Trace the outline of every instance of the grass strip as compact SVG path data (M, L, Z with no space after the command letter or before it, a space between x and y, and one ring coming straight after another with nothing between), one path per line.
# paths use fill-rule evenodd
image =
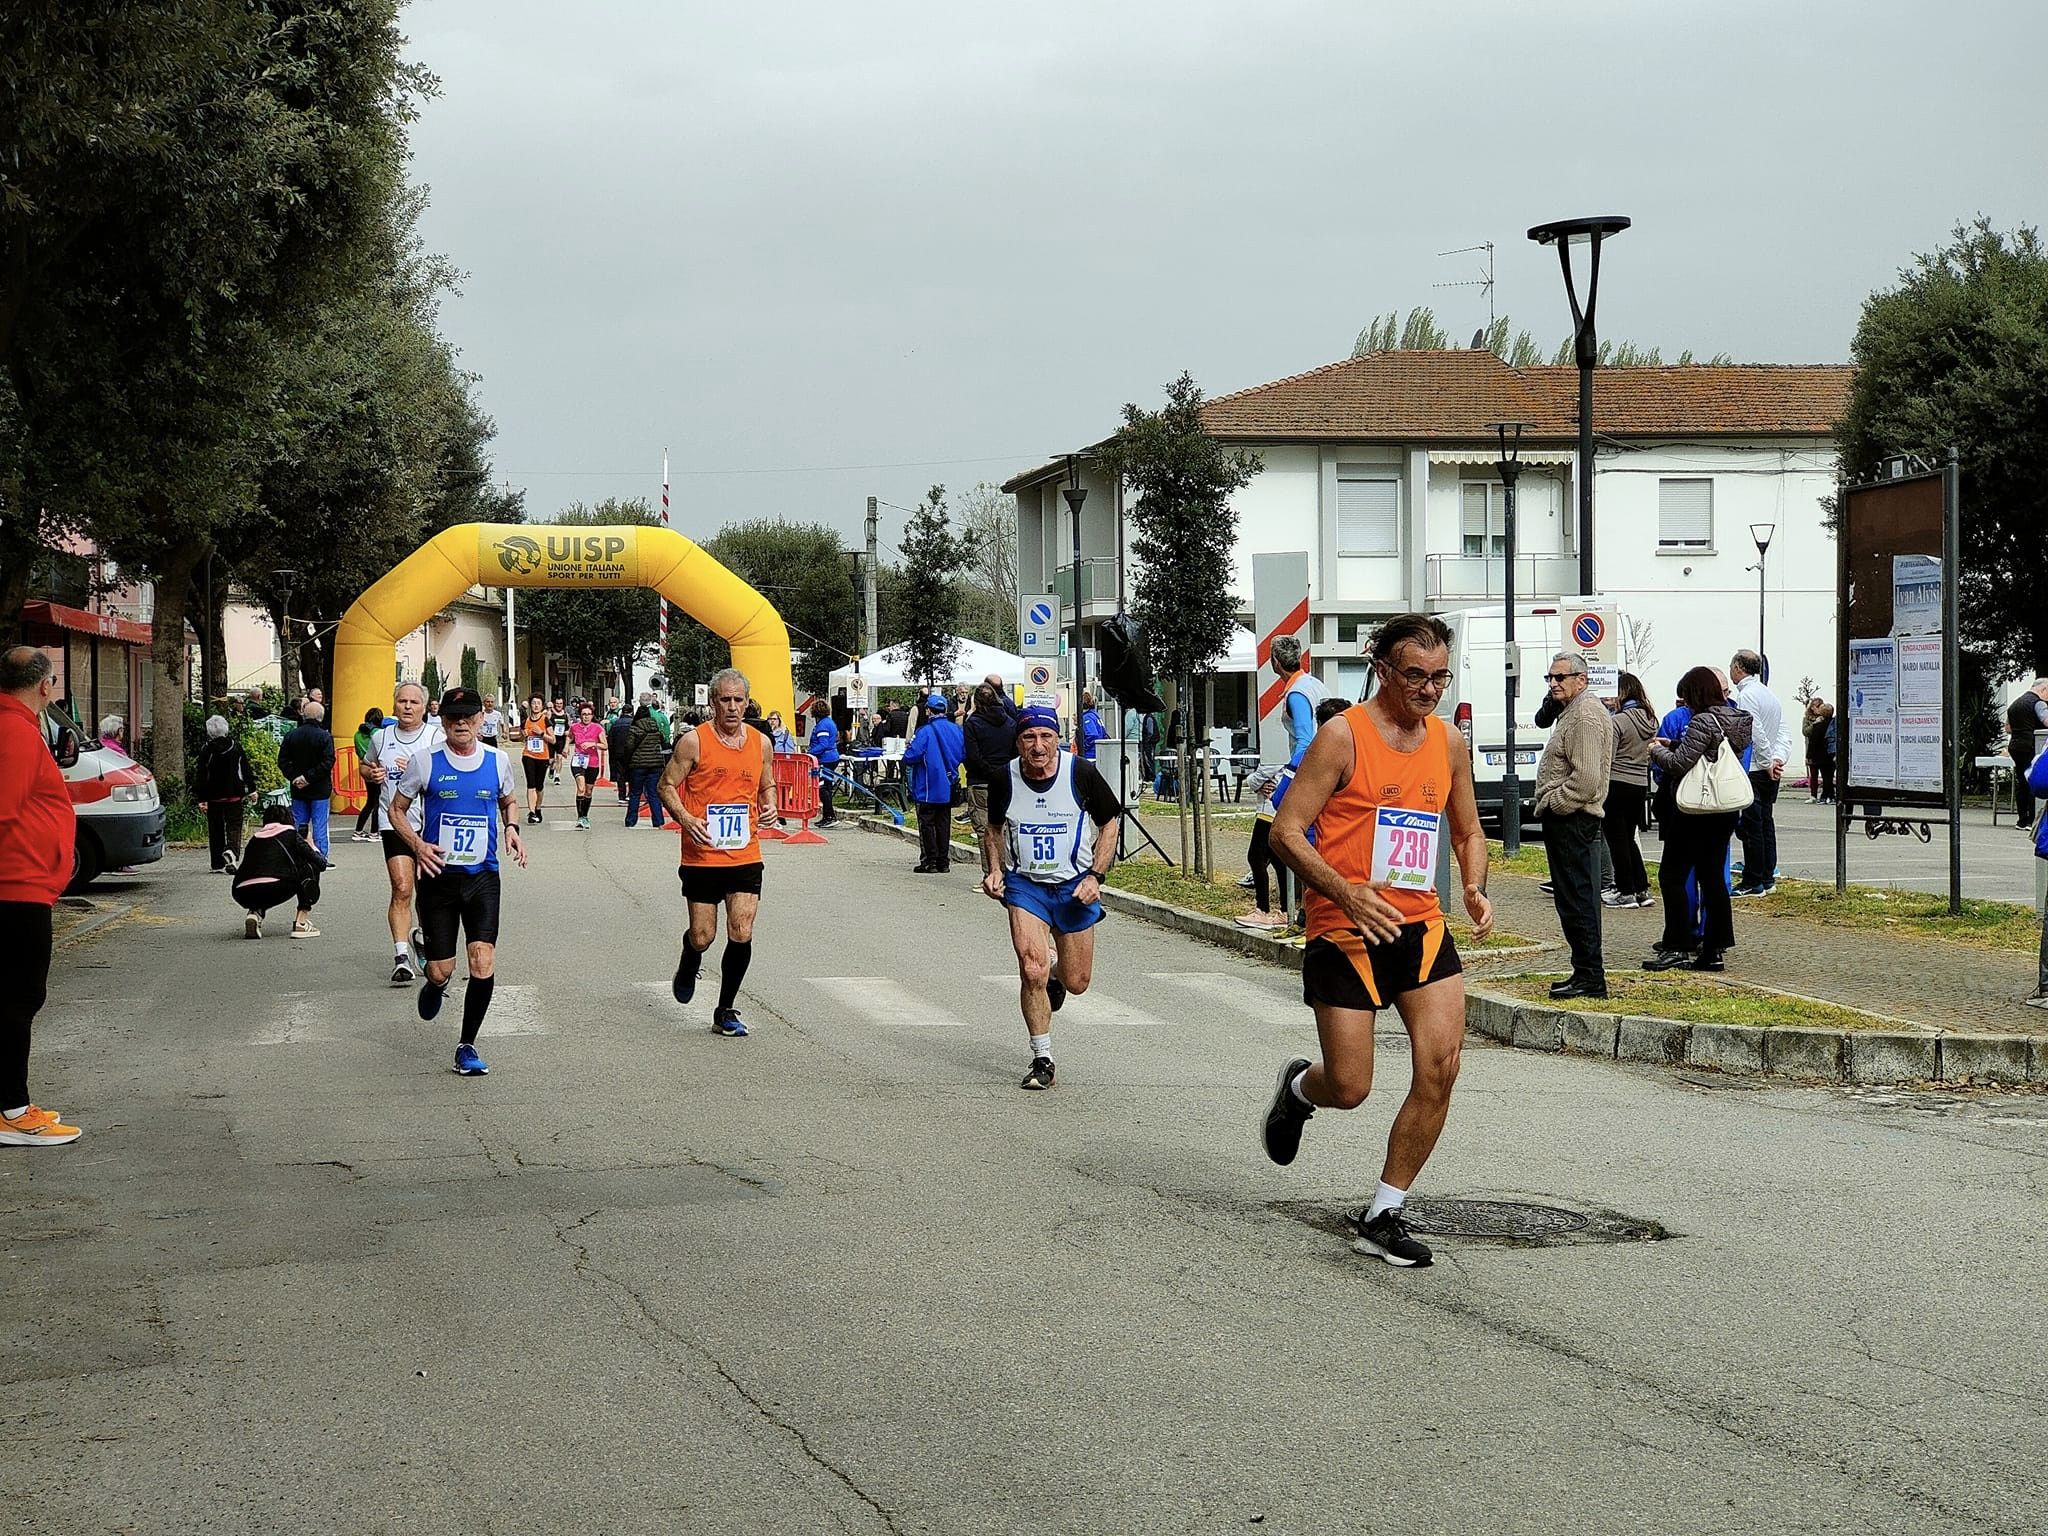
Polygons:
M1832 1030L1897 1030L1897 1023L1837 1005L1793 998L1713 976L1669 972L1643 975L1609 972L1607 999L1575 998L1555 1005L1577 1012L1638 1015L1682 1022L1760 1027L1802 1027ZM1550 1003L1548 985L1564 978L1563 972L1489 980L1486 985L1531 1002Z

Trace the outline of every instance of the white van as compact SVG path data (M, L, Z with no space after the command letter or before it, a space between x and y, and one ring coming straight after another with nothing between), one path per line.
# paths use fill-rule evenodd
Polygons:
M1505 615L1501 605L1447 611L1438 615L1452 632L1451 655L1452 684L1443 695L1437 711L1464 736L1472 751L1475 794L1483 820L1498 824L1506 759L1506 674ZM1626 617L1605 602L1568 598L1516 605L1515 639L1520 665L1516 710L1516 753L1525 820L1533 821L1532 800L1536 764L1549 732L1536 726L1534 715L1549 694L1544 676L1553 655L1580 647L1566 643L1563 628L1569 617L1593 608L1615 614L1621 667L1631 668L1631 627Z
M80 890L108 869L159 861L164 857L166 814L152 773L124 753L104 746L97 737L87 735L62 707L53 703L46 710L43 722L44 735L60 766L76 817L73 877L69 889Z

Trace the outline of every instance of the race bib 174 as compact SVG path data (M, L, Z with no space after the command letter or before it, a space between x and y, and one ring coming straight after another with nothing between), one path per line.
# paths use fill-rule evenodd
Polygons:
M734 852L745 849L751 841L751 807L745 803L730 804L711 804L706 807L706 820L712 848Z
M1426 891L1434 886L1441 813L1382 806L1376 810L1370 880L1399 890Z

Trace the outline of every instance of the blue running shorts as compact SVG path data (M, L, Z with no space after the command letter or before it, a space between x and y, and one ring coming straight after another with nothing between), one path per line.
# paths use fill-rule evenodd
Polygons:
M1045 883L1030 879L1013 870L1004 872L1004 904L1032 914L1046 923L1055 933L1070 934L1084 931L1102 920L1105 914L1099 902L1080 902L1074 892L1085 875L1057 883Z

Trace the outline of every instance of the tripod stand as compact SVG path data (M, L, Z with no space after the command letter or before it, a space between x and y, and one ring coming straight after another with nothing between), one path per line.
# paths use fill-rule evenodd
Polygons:
M1122 700L1118 700L1119 710L1119 776L1118 795L1120 811L1116 861L1122 862L1134 856L1140 850L1131 837L1133 828L1143 845L1148 846L1170 867L1176 867L1175 862L1146 827L1136 809L1130 793L1129 776L1131 742L1121 731Z

